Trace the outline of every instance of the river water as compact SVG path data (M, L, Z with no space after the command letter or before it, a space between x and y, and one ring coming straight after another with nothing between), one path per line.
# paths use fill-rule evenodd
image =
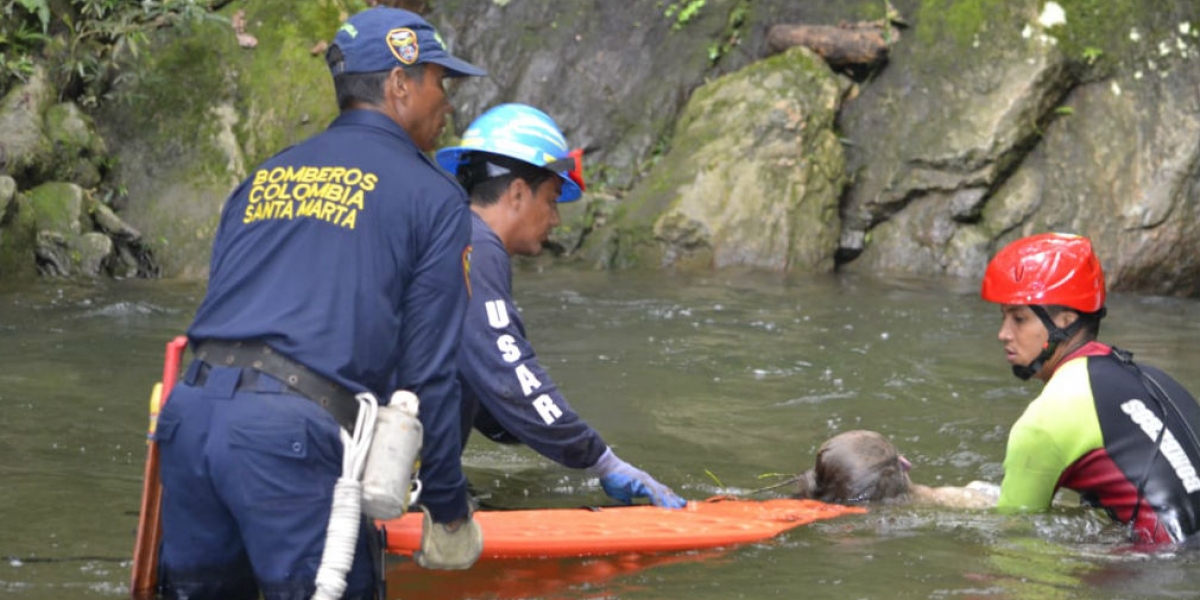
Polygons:
M1012 378L995 337L999 310L979 300L974 281L725 273L697 275L555 271L517 271L517 296L534 345L573 406L626 458L693 500L724 493L765 499L785 495L787 488L765 489L811 464L817 445L835 433L861 427L888 435L914 463L913 480L932 485L1000 480L1005 435L1039 385ZM0 291L0 596L24 599L126 598L144 458L149 391L160 377L164 344L186 327L203 291L203 283L137 281L81 283L45 281ZM1200 559L1193 553L1137 554L1122 545L1122 532L1094 513L1068 505L1034 517L898 506L800 527L766 542L713 552L602 559L481 562L468 572L447 574L419 570L404 559L392 559L388 572L390 598L546 598L711 599L746 598L1194 598L1200 588ZM1192 390L1200 390L1200 302L1117 294L1101 337L1168 371ZM491 504L510 507L571 506L607 503L595 481L550 463L524 448L498 446L473 437L464 462L475 489Z

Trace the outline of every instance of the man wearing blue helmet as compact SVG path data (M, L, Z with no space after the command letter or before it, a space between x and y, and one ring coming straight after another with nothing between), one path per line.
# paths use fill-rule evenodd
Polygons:
M643 471L621 460L594 430L570 407L537 359L512 299L510 255L538 255L551 229L559 223L557 203L578 200L583 188L580 151L569 151L565 139L552 119L537 109L521 104L504 104L485 112L466 129L461 145L437 152L438 163L455 175L471 197L472 227L471 295L464 324L462 348L459 353L459 374L463 390L463 446L472 427L499 443L524 443L549 459L570 468L584 469L598 477L608 495L627 504L642 497L661 507L682 508L687 502Z
M358 514L354 476L346 477L351 435L369 426L376 396L383 405L396 389L417 394L424 437L421 504L426 513L420 565L438 568L466 568L478 557L482 539L473 520L459 454L460 389L456 376L457 351L468 291L464 273L469 241L469 212L463 189L428 157L450 109L442 78L485 75L484 71L449 54L432 25L409 11L379 6L353 15L340 27L327 54L340 114L324 132L278 153L253 171L225 202L214 242L207 292L187 333L196 356L159 415L156 433L163 486L160 586L164 598L240 600L365 599L375 597L381 573L367 546L375 532L372 522Z

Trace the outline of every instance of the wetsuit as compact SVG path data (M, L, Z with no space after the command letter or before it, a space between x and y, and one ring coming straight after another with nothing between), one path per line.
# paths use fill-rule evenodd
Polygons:
M1192 396L1173 379L1153 367L1132 364L1108 346L1093 341L1068 356L1013 427L1008 440L999 508L1040 509L1048 507L1059 486L1078 491L1085 503L1105 509L1115 521L1130 525L1134 541L1152 543L1183 542L1200 529L1200 442L1195 438L1200 429L1200 407Z
M472 292L465 320L459 363L463 392L463 445L473 426L492 440L502 443L524 443L547 458L570 468L586 468L595 465L608 446L599 435L573 410L540 364L532 346L526 338L524 326L512 298L512 272L510 258L500 238L478 215L472 214L472 253L470 275Z
M469 505L460 460L460 389L456 377L456 356L467 297L465 266L469 244L469 210L464 190L419 150L406 132L384 114L366 109L345 112L324 132L269 159L235 190L224 206L214 244L207 293L188 332L194 346L210 340L255 340L352 392L371 391L385 404L395 389L408 389L419 396L424 435L421 501L439 523L465 516ZM309 598L323 548L334 483L343 470L339 427L328 412L272 377L253 370L196 362L173 392L157 423L164 485L162 576L170 597L253 598L256 582L266 599ZM365 547L369 523L363 523L346 598L369 597L373 590L372 570Z

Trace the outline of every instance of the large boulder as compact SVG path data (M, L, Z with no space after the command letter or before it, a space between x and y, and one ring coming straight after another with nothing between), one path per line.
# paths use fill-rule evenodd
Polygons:
M15 180L11 177L6 175L0 175L0 229L7 221L10 206L14 206L13 200L16 194L17 188Z
M85 191L75 184L54 182L40 185L19 196L15 222L10 230L17 233L27 241L33 241L33 254L38 273L47 276L67 276L77 273L80 256L77 243L84 233L90 233L90 226L86 226Z
M54 101L56 93L49 81L45 68L37 66L24 83L14 86L0 101L0 175L7 175L19 182L43 180L45 172L52 163L53 149L49 140L45 137L43 117L46 110Z
M90 223L84 209L85 203L85 191L76 184L60 182L53 182L40 185L26 192L24 196L24 203L18 207L18 219L27 226L37 231L51 231L64 236L73 237L91 231Z
M16 216L23 201L22 194L18 193L15 181L7 175L0 175L0 202L3 206L0 216L0 280L7 281L36 275L35 260L33 253L35 233L31 228L21 226L17 221Z
M644 234L620 233L632 243L618 243L617 248L603 248L614 239L601 237L590 250L595 260L677 266L729 267L744 266L776 270L832 270L839 229L837 215L838 201L846 181L842 149L832 128L849 82L833 74L821 59L805 48L795 48L697 88L683 112L670 150L626 197L624 214L614 227Z
M87 191L74 183L52 182L40 185L16 196L15 215L4 230L9 235L0 239L0 275L28 273L36 266L36 271L44 276L96 276L149 277L159 275L151 251L143 243L140 232L125 222L109 207L98 201Z
M50 145L52 154L47 170L50 180L73 182L85 188L94 188L100 184L109 159L105 141L96 131L92 118L81 110L74 102L63 102L50 107L46 112L44 120L45 135Z

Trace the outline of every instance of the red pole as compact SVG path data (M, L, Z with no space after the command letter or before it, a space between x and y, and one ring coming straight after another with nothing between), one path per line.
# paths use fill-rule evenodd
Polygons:
M147 449L139 521L133 556L130 591L133 600L152 600L156 596L158 553L161 537L161 499L162 489L159 468L159 450L153 438L158 415L177 379L183 354L188 342L186 336L178 336L166 344L163 372L161 384L156 385L151 397Z

